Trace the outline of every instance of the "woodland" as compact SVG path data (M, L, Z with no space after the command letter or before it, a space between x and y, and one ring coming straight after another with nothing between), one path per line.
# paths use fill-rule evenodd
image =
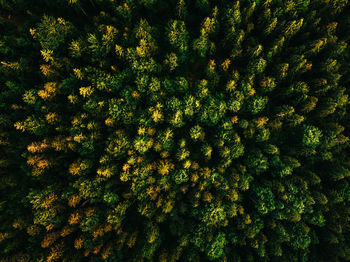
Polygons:
M119 262L188 262L207 261L230 262L335 262L350 261L350 93L350 1L345 0L9 0L0 0L0 262L104 261Z

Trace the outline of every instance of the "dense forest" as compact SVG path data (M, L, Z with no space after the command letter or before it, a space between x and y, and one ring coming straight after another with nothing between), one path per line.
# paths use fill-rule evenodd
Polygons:
M170 262L174 261L267 262L333 262L350 261L350 63L350 0L22 0L0 0L0 261L68 261Z

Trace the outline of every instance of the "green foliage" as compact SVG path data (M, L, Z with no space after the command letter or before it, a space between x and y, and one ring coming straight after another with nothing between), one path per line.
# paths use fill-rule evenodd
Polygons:
M199 140L201 136L203 133L203 132L202 128L198 125L195 126L190 129L190 134L191 138L195 141Z
M181 54L184 54L188 49L188 45L189 35L186 29L186 27L184 21L179 20L169 21L168 32L168 36L170 44Z
M268 100L267 97L265 97L255 96L255 97L250 99L247 105L247 109L251 114L255 115L259 113L264 109L267 104Z
M304 132L302 140L303 145L312 147L316 147L320 142L320 138L322 137L322 134L320 130L314 126L307 126L304 128Z
M71 23L66 21L62 18L55 18L51 16L46 16L44 15L34 35L38 40L43 50L50 50L55 51L59 47L66 42L68 37L73 35L72 31L73 27Z
M350 256L349 86L350 82L350 2L345 0L243 0L239 1L217 0L139 0L76 0L48 1L0 0L0 197L0 261L234 261L348 261Z
M225 256L224 247L226 243L226 241L225 234L221 232L218 235L209 245L208 243L208 256L209 260L215 260L221 258Z

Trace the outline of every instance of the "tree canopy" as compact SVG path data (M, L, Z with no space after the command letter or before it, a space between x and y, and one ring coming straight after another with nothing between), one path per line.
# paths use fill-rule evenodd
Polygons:
M0 261L160 261L216 261L227 262L264 261L295 262L299 261L338 262L350 260L350 117L349 113L350 63L350 2L346 0L193 0L35 0L0 0L0 184Z

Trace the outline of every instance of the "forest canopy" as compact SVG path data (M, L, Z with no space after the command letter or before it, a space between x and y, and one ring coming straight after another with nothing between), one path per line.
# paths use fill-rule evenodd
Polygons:
M170 262L174 261L269 262L338 262L350 260L350 118L349 114L350 68L350 2L345 0L54 0L0 0L0 261L135 261Z

